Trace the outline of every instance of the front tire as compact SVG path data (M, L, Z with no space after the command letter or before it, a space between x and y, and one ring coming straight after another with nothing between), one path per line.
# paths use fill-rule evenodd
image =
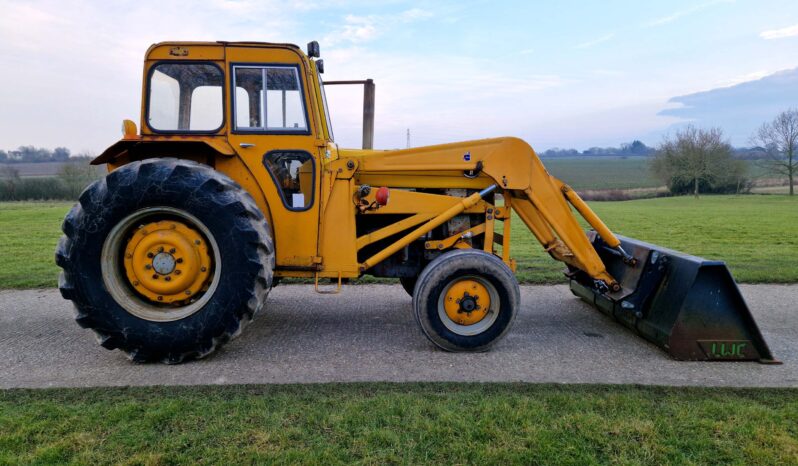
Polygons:
M103 348L124 350L135 362L158 361L173 363L206 356L239 334L247 323L261 310L271 285L274 263L273 244L267 223L251 196L231 179L207 166L178 159L152 159L125 165L88 187L65 219L62 227L64 234L56 250L56 262L63 270L58 281L62 296L74 303L78 325L94 330Z
M401 286L410 297L414 296L414 291L416 283L417 283L418 277L415 276L411 277L401 277L399 278Z
M510 328L520 303L520 290L516 279L509 267L494 255L479 250L464 249L445 253L430 263L422 272L418 279L413 300L416 319L426 337L437 346L447 351L468 352L486 351L500 340Z

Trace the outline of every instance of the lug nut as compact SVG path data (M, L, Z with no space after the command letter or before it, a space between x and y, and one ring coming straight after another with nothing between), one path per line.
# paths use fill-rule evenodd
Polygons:
M178 258L177 260L176 258L176 263L183 263L183 259L182 258Z
M164 247L162 246L158 248L158 253L160 253L164 251Z
M171 277L167 276L165 277L165 281L171 281Z
M157 274L153 274L152 278L157 280L158 279L158 275Z
M146 270L149 270L153 267L150 264L146 264L145 267Z
M149 258L153 258L154 256L155 255L151 252L149 252L148 254L147 252L147 257Z
M182 272L180 270L176 270L174 271L175 275L180 275Z
M176 249L175 248L171 248L169 251L170 254L174 254L176 251Z

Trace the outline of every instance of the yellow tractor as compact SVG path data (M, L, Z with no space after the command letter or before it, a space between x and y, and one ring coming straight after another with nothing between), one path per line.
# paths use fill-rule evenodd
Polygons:
M107 165L109 174L87 188L63 222L63 236L56 250L56 262L63 270L58 283L63 297L74 302L77 323L96 332L102 347L125 350L133 360L175 363L206 356L237 335L264 306L268 292L281 277L311 279L319 292L339 291L342 283L366 274L398 278L412 297L415 316L424 334L438 347L451 351L485 351L507 333L521 305L511 250L511 221L516 215L554 259L564 262L572 292L681 360L774 360L725 265L614 235L569 186L549 175L531 147L519 138L499 138L390 151L372 150L374 83L360 80L365 87L364 149L342 149L335 143L326 102L318 42L310 42L306 53L295 45L246 42L166 42L149 48L144 61L140 131L132 120L123 121L123 137L91 163ZM593 228L589 233L580 228L577 213ZM319 279L333 283L319 290Z

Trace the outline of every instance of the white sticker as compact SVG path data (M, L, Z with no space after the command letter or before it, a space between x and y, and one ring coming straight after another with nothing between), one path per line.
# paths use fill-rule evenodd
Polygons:
M303 193L295 193L293 194L292 195L292 207L295 208L300 208L305 206L305 202L304 195Z

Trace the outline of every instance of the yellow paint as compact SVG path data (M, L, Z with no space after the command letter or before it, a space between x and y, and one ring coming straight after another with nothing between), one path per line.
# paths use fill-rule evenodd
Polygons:
M484 319L490 309L491 302L489 293L486 287L478 281L470 279L461 279L450 286L445 296L443 302L445 311L448 317L457 324L466 326L475 324ZM466 306L464 309L464 300L468 300L474 307L470 311Z
M177 156L208 164L233 179L250 193L265 216L275 242L276 276L292 277L353 278L451 218L452 212L485 215L485 251L493 252L494 240L501 244L502 260L512 268L516 265L510 255L510 210L514 210L552 257L585 271L589 275L610 285L615 284L569 207L570 202L610 242L614 236L572 191L564 190L562 182L550 176L531 147L518 138L495 138L397 150L340 149L332 140L325 113L316 65L295 45L239 42L169 42L152 45L145 58L143 77L161 60L213 62L224 71L224 124L213 134L161 134L150 129L146 121L147 83L142 84L143 96L139 135L134 125L125 124L124 139L110 147L98 159L98 163L108 163L109 171L140 158ZM259 134L234 131L230 66L242 63L297 66L302 84L301 96L307 112L308 134ZM277 149L306 151L314 160L300 169L300 188L306 199L312 196L313 204L305 211L287 209L279 189L263 162L264 154ZM460 198L443 194L440 190L451 188L479 190L496 183L505 200L505 206L494 206L479 198ZM356 205L358 188L365 183L375 188L365 201L371 202L377 187L386 186L392 190L388 206L361 211ZM359 219L390 214L397 216L397 222L357 238L356 226ZM403 238L359 264L356 252L375 241L410 230ZM465 241L444 242L444 249L469 246ZM503 221L503 234L493 232L495 219ZM440 243L448 238L425 238ZM464 176L479 168L477 176ZM487 218L488 209L494 209L492 218Z
M178 303L195 296L205 288L213 276L213 265L208 247L199 232L178 221L164 220L147 224L138 229L127 243L125 248L124 265L127 278L133 289L149 300L158 303Z

